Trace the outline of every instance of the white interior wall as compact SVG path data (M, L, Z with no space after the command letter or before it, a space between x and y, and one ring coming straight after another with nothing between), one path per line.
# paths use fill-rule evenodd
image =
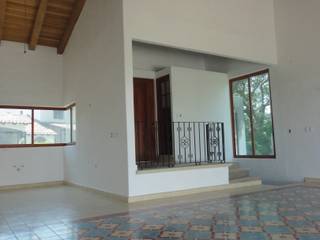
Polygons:
M223 122L225 125L226 161L231 162L233 158L232 147L231 121L230 110L229 85L228 74L207 71L176 67L171 67L172 109L172 115L174 123L184 121L189 122Z
M177 0L173 1L169 0L156 1L144 0L124 0L125 24L127 35L134 40L166 46L176 47L181 49L192 50L199 52L245 60L267 63L276 63L276 51L274 21L274 8L273 1L249 0L244 0L240 1L236 0L223 1L219 0L203 0L200 2L192 0Z
M176 171L163 171L152 173L137 173L135 179L134 178L135 183L130 196L141 196L145 195L163 193L202 188L224 185L229 183L229 174L227 166L222 166L217 168L211 168L179 169Z
M153 71L157 72L165 67L176 66L199 69L205 69L206 65L204 56L203 55L180 50L171 48L162 47L154 45L150 45L134 42L132 50L133 52L133 66L134 70L144 70Z
M242 165L251 168L254 174L263 177L263 179L269 182L278 181L300 181L305 177L320 177L319 145L320 139L320 108L318 107L320 100L320 83L319 79L320 73L319 62L318 60L320 52L319 44L320 40L320 32L314 29L315 23L320 22L320 16L318 11L320 8L320 2L316 0L301 1L297 0L275 0L275 22L277 38L278 56L278 65L271 66L271 88L273 99L277 160L241 160ZM288 134L291 128L292 133Z
M63 57L56 54L56 49L38 46L37 51L28 51L25 55L23 44L11 42L3 41L2 40L0 48L0 72L1 70L0 92L1 104L18 105L63 106L63 93L62 89L63 83L62 75L63 63Z
M37 51L29 51L25 55L22 44L10 42L2 41L0 48L0 105L19 105L42 106L63 106L63 92L62 88L63 82L62 76L63 62L62 56L57 55L55 49L44 47L37 47ZM63 162L63 148L59 147L47 147L43 148L0 148L0 186L37 183L41 182L62 181L64 177ZM18 172L14 166L22 169Z
M270 65L253 63L252 62L238 61L230 61L228 64L226 73L227 72L229 79L230 79L241 76L256 72L260 71L261 70L269 69L271 67Z
M133 74L134 78L139 78L150 79L155 80L156 76L155 77L155 72L151 70L150 70L134 69L134 73Z
M122 7L122 1L116 0L89 0L86 4L75 28L64 55L65 102L75 101L77 105L77 145L66 148L65 155L66 180L76 184L124 196L128 196L128 168L127 164L125 96L123 46Z
M222 57L183 50L176 48L160 47L162 46L156 45L146 44L138 42L133 42L133 64L134 74L138 73L149 72L147 71L157 72L162 69L171 67L172 66L189 68L194 69L205 70L225 73L229 72L229 64L234 70L235 66L234 65L240 64L243 62L238 60Z

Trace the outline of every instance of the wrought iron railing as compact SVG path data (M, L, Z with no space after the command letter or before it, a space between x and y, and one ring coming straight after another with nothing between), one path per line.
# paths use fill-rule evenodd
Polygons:
M220 122L180 122L162 123L156 122L151 124L147 124L143 122L135 122L136 140L136 162L139 169L168 167L196 165L218 163L225 163L224 123Z

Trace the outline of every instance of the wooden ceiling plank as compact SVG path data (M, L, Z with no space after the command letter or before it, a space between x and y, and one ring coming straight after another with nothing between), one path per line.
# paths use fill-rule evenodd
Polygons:
M4 26L5 18L5 12L6 8L7 0L0 0L0 44L3 37Z
M39 4L39 5L33 28L31 37L29 43L29 49L31 50L35 50L36 46L37 46L40 34L44 20L48 3L48 0L41 0Z
M38 1L40 0L7 0L10 5L19 5L23 7L37 7L38 5Z
M57 49L57 53L59 54L63 54L71 35L74 28L80 15L85 4L86 0L77 0L74 5L74 9L70 18L67 26Z

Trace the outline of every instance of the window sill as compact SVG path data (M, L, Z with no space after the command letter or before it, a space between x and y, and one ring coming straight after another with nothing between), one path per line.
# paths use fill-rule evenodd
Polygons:
M276 158L275 154L274 156L234 156L235 161L236 160L238 159L242 160L244 159L251 160L267 160L271 159L272 160L276 159Z
M0 145L0 149L9 148L29 148L46 147L62 147L67 146L76 145L76 143L63 143L59 144L14 144L4 145Z

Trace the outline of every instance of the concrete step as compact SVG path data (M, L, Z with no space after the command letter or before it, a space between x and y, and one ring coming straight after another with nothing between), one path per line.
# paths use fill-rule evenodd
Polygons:
M255 182L260 182L258 183L262 184L262 182L260 178L258 177L245 177L236 179L230 181L230 184L235 183L250 182L254 181Z
M241 178L249 177L250 175L250 171L249 169L239 168L230 168L229 171L229 180L233 180Z
M233 180L232 179L229 183L230 187L237 188L247 187L260 186L262 185L262 182L260 178L258 177L247 177L245 178L241 178Z
M306 177L304 180L305 183L316 184L320 184L320 178L314 178Z
M238 163L233 163L235 162L231 163L231 166L230 164L229 169L239 169L240 168L240 164Z

